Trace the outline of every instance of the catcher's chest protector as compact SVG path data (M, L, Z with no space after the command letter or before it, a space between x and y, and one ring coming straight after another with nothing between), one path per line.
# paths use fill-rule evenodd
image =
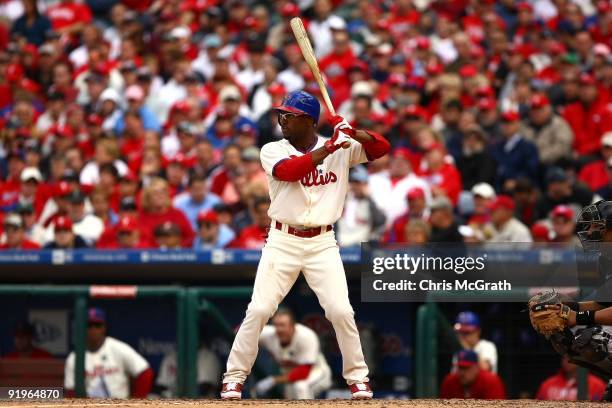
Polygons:
M571 361L579 365L590 369L608 378L612 376L612 326L605 326L596 325L574 331L566 330L561 333L554 334L549 338L556 351L569 357Z

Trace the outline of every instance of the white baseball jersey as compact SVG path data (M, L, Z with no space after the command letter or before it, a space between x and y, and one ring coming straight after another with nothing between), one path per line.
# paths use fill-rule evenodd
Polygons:
M341 217L348 188L348 178L349 168L356 165L367 161L365 151L360 143L353 141L349 149L341 149L330 155L310 173L297 182L287 182L276 179L272 175L274 166L283 160L306 154L296 149L286 138L279 141L267 143L261 150L261 162L268 178L271 203L268 214L271 219L290 225L313 227L333 224ZM317 142L309 151L322 147L327 139L318 135Z
M130 379L136 377L149 368L148 362L129 345L119 340L107 336L102 346L95 352L86 351L85 360L85 370L86 374L85 383L87 396L91 398L130 398ZM74 374L75 362L75 353L71 352L66 360L64 385L66 389L74 390L75 386Z
M320 345L319 340L315 332L306 326L296 323L295 328L295 332L290 344L285 347L281 345L274 326L270 325L265 326L262 331L259 342L261 346L265 347L275 360L280 366L283 373L287 373L296 366L309 364L313 365L312 370L320 369L329 370L326 360L320 350Z
M217 356L211 351L205 348L199 348L197 358L197 384L207 384L216 385L219 381L221 373L220 365ZM164 397L177 397L177 365L176 352L171 352L166 355L161 362L156 384L167 388L169 391L168 395L164 395Z

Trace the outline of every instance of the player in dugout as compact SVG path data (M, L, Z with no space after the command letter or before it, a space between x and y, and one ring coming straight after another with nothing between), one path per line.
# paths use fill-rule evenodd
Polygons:
M87 345L85 356L85 383L87 398L146 398L152 388L154 374L147 361L128 344L107 335L106 315L103 309L94 307L88 310ZM75 397L75 353L71 352L66 361L64 386L67 397Z
M331 387L332 383L332 373L320 349L320 344L316 333L306 326L296 322L293 313L285 308L279 308L273 317L271 325L266 325L263 329L259 342L272 356L282 370L280 375L266 377L258 382L255 388L258 396L266 395L275 385L283 385L285 399L315 399L318 395Z

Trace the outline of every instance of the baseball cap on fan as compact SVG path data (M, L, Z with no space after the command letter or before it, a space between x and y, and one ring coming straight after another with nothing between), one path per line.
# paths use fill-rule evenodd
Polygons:
M471 191L474 196L477 196L488 199L494 198L497 196L496 195L495 191L491 185L485 182L480 182L482 183L478 183L472 187Z
M241 93L237 87L233 85L228 85L221 89L219 93L219 99L222 103L223 102L231 100L236 101L241 101L242 99Z
M455 354L455 358L457 362L457 366L463 368L470 367L474 366L478 364L478 355L472 350L465 349L460 351Z
M473 312L469 311L463 311L458 314L455 320L454 329L456 332L463 333L469 333L481 328L480 327L480 320L477 314Z
M28 167L24 169L23 169L20 176L20 180L23 182L26 182L30 180L33 180L40 183L42 181L42 177L41 173L38 168L34 167Z
M363 166L359 165L352 168L349 173L349 181L352 182L363 183L367 183L368 179L368 173L367 169Z

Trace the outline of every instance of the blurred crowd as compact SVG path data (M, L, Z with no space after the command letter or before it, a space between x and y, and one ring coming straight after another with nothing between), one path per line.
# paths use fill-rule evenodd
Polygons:
M606 0L392 0L279 0L272 2L249 0L1 0L0 5L0 207L2 248L148 248L260 248L265 241L269 202L266 177L258 159L261 146L282 137L273 108L287 92L302 88L320 98L320 91L299 50L288 23L296 15L304 20L337 111L356 127L377 130L393 144L392 153L350 173L351 186L344 212L336 227L339 244L347 246L374 239L389 242L503 242L556 241L572 243L576 211L597 199L612 199L612 35L612 4ZM323 112L318 131L325 136L331 135L327 112Z

